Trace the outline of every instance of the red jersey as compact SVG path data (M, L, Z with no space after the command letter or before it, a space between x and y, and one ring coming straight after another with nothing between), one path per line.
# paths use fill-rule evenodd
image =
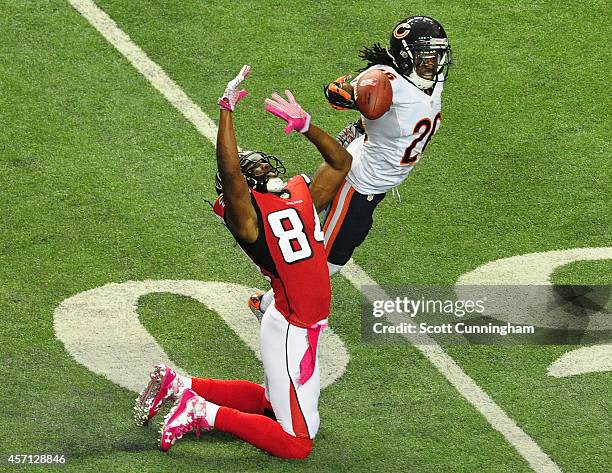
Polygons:
M270 281L274 291L275 307L291 324L307 328L328 317L330 312L331 290L323 235L308 185L309 181L303 174L290 179L282 194L266 193L251 190L252 203L257 214L259 233L258 239L254 243L250 244L237 240L239 244L260 270ZM214 212L225 220L225 207L222 193L217 199L213 207Z

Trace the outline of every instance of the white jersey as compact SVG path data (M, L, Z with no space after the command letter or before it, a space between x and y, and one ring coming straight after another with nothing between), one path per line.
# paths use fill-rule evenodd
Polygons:
M391 81L393 93L393 100L390 110L377 120L369 120L362 116L362 120L365 126L366 133L353 141L347 149L353 157L353 163L347 179L357 192L368 195L384 193L403 182L414 166L420 159L424 149L439 127L440 122L442 82L435 84L431 97L400 75L391 66L377 65L368 69L354 79L351 85L355 86L361 75L373 69L384 70Z

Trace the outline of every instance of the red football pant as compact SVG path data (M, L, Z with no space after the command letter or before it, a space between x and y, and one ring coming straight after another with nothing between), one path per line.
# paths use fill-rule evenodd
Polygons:
M266 409L273 411L272 406L265 396L265 387L252 382L243 380L220 380L204 378L192 378L192 389L206 400L218 405L232 408L246 413L259 414L263 414Z
M264 387L252 382L240 380L219 380L203 378L192 378L192 389L205 399L220 406L215 421L215 428L230 433L243 440L277 457L291 459L304 459L311 453L313 441L311 439L294 437L286 432L279 423L263 414L266 410L272 411L272 406L266 398Z

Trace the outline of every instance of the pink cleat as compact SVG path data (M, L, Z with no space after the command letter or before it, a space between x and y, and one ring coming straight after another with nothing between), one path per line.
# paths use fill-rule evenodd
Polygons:
M211 428L205 418L206 408L206 401L200 396L190 389L186 389L175 404L166 417L160 431L160 447L163 452L167 452L173 444L185 434L195 429L196 438L199 438L201 430L210 430Z
M183 384L180 376L172 369L163 364L158 364L150 374L150 380L146 387L141 391L135 402L133 410L135 423L139 425L146 425L159 411L162 406L168 401L174 402L180 395L183 388Z

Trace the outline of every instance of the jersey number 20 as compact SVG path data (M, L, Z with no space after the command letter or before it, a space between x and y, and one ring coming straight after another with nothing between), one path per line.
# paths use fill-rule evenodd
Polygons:
M289 208L271 213L267 216L267 220L274 235L279 239L278 243L285 262L292 263L309 258L312 254L312 249L308 241L307 235L304 231L304 225L296 209L292 208ZM324 241L324 235L321 229L319 218L315 209L314 214L315 225L314 232L314 239L320 242Z
M414 127L413 134L419 134L406 149L401 161L401 165L413 165L418 161L424 152L427 145L437 130L441 119L441 115L439 111L435 116L432 124L430 118L426 117L418 121ZM421 151L413 154L413 152L417 145L423 141L424 138L426 140L422 147Z

